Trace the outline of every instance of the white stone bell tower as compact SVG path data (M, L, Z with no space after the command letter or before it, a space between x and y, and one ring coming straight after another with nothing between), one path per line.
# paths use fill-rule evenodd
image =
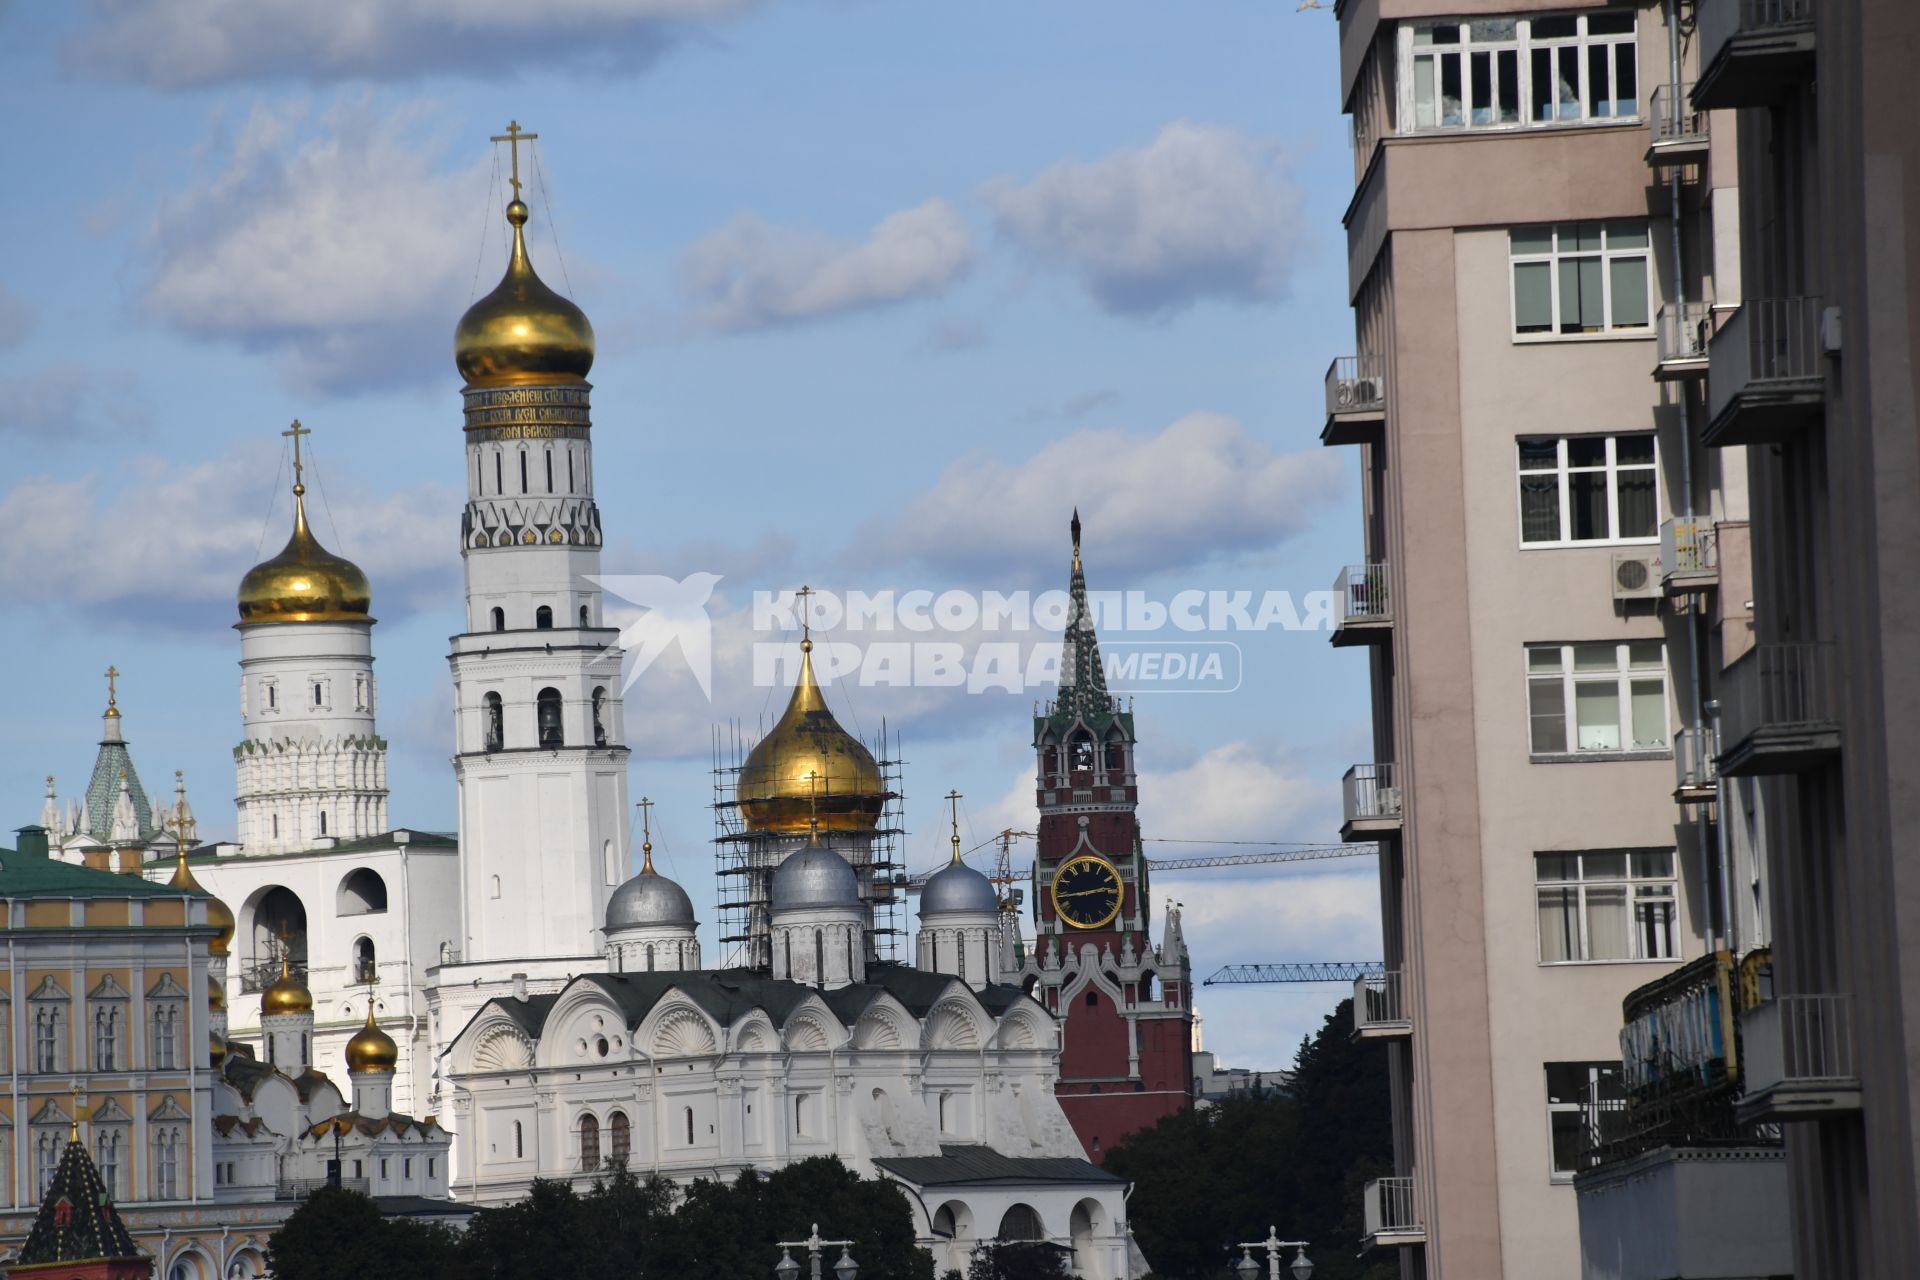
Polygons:
M514 147L511 258L500 286L468 310L456 331L456 361L465 381L465 469L469 498L461 521L468 629L452 642L463 932L459 959L468 964L595 955L609 897L628 874L627 750L622 732L618 630L601 625L601 595L590 579L600 571L601 526L593 492L588 373L594 354L593 330L583 311L540 281L528 258L523 229L529 212L519 198L517 146L530 138L513 125L501 139Z

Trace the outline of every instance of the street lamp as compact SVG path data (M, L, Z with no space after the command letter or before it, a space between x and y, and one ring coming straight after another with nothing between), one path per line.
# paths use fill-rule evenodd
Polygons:
M820 1237L817 1224L812 1224L810 1236L805 1240L776 1242L776 1247L782 1248L782 1257L774 1269L777 1280L797 1280L801 1267L791 1254L793 1248L803 1248L808 1251L810 1280L823 1280L823 1249L831 1247L841 1247L842 1253L832 1269L837 1280L857 1280L859 1270L849 1251L852 1240L827 1240Z
M1263 1249L1268 1259L1268 1280L1281 1280L1281 1250L1294 1247L1296 1253L1288 1269L1294 1280L1310 1280L1314 1267L1303 1251L1307 1242L1279 1240L1275 1227L1270 1226L1268 1237L1263 1241L1241 1243L1242 1257L1234 1269L1241 1280L1257 1280L1260 1268L1250 1252L1254 1249Z

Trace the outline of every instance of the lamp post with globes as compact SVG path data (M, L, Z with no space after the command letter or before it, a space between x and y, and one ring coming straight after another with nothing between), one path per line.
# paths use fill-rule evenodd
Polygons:
M800 1272L800 1264L790 1256L793 1248L804 1248L808 1252L810 1267L810 1280L823 1280L823 1248L840 1247L843 1253L832 1269L837 1280L857 1280L858 1266L849 1254L851 1240L827 1240L820 1237L817 1224L812 1224L809 1239L797 1241L776 1242L776 1247L782 1248L782 1257L774 1269L777 1280L796 1280Z
M1294 1247L1296 1253L1288 1269L1294 1280L1310 1280L1314 1267L1303 1251L1307 1242L1279 1240L1275 1227L1270 1226L1268 1237L1262 1241L1241 1243L1242 1257L1234 1269L1240 1280L1258 1280L1260 1268L1250 1251L1254 1249L1264 1249L1268 1260L1268 1280L1281 1280L1281 1250Z

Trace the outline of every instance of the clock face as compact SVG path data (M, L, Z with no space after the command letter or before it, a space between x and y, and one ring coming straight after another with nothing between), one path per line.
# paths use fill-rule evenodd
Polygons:
M1119 914L1125 888L1119 873L1111 863L1097 856L1083 854L1070 859L1059 868L1049 889L1057 916L1077 929L1094 929L1107 925Z

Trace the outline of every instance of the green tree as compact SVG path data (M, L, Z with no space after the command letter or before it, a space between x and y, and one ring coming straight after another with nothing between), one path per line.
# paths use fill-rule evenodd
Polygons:
M1043 1242L1021 1241L1001 1243L983 1243L974 1249L971 1256L967 1280L1076 1280L1067 1264L1066 1252L1059 1247Z
M1384 1253L1355 1258L1361 1233L1361 1184L1391 1169L1391 1128L1385 1055L1379 1046L1351 1041L1351 1000L1340 1003L1316 1034L1302 1042L1288 1087L1228 1098L1211 1107L1178 1113L1128 1137L1108 1154L1104 1167L1136 1184L1129 1208L1135 1239L1158 1275L1171 1280L1232 1280L1233 1243L1262 1237L1271 1224L1284 1236L1310 1240L1316 1280L1373 1280L1398 1274L1396 1260Z
M442 1276L454 1247L454 1234L442 1225L385 1219L374 1201L356 1192L323 1188L306 1200L282 1225L269 1242L268 1265L271 1273L283 1280L362 1280L371 1275Z

